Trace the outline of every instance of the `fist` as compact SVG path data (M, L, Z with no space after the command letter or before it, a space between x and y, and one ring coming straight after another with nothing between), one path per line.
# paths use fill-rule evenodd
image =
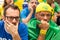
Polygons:
M41 22L42 23L37 26L41 29L48 30L49 26L49 23L45 21L42 20Z

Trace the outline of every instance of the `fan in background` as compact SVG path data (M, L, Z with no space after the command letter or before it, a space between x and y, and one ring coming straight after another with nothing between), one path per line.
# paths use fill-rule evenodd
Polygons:
M15 3L14 4L18 6L20 10L21 12L23 8L22 4L23 5L24 0L14 0Z

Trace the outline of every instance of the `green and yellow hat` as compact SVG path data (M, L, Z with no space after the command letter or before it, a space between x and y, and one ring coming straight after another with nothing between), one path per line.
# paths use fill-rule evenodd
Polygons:
M48 4L43 2L44 3L39 3L41 4L37 5L36 9L36 13L39 12L43 11L47 11L51 12L52 16L54 13L54 11L52 7Z

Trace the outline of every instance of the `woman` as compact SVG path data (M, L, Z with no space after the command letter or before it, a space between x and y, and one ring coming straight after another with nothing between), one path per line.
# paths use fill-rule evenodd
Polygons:
M4 0L4 3L3 8L8 5L13 4L14 4L14 0Z

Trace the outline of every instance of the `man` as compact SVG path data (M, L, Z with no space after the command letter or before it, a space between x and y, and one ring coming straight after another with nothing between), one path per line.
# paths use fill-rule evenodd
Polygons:
M34 14L35 16L35 11L36 7L37 3L36 5L37 1L38 0L28 0L28 7L22 10L21 14L20 14L22 22L26 24L28 23L30 19L35 17Z
M27 26L28 24L28 32L29 40L53 40L54 36L59 32L59 28L57 26L51 19L51 18L53 14L53 9L46 3L40 3L36 8L36 12L35 17L37 17L32 19L28 22ZM57 37L56 36L56 38L57 38Z
M19 19L20 11L18 7L14 5L9 5L5 7L4 12L4 17L3 21L0 21L0 39L3 40L28 40L28 35L27 28L25 24L19 22Z

